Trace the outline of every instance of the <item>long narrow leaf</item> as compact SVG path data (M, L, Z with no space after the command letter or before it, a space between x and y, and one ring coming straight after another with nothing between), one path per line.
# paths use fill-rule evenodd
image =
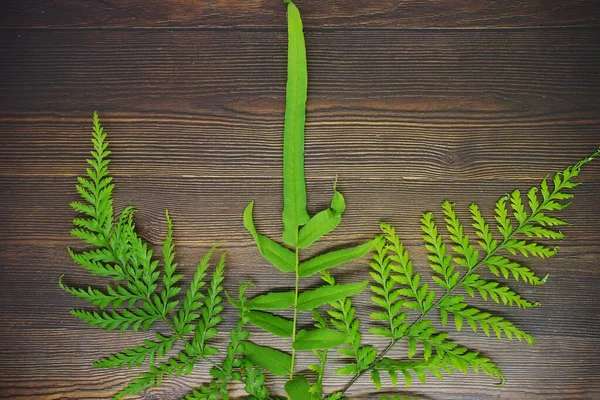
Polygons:
M366 288L368 281L363 282L339 285L324 286L304 292L299 295L297 309L300 311L306 311L314 309L319 306L331 303L352 296L361 292Z
M302 23L299 11L293 3L289 1L288 6L288 62L286 94L286 105L284 129L283 172L284 199L283 220L284 227L283 238L285 244L296 245L298 233L298 227L304 225L309 219L306 209L306 191L304 175L304 137L305 113L307 94L307 71L306 54Z
M297 333L296 338L293 344L293 349L302 351L320 349L327 349L351 342L353 338L348 334L335 330L324 328L322 329L310 330L302 330Z
M323 254L301 263L299 266L299 277L307 277L319 272L338 266L350 261L363 257L373 249L379 239L378 237L361 245L351 248L338 250Z
M295 297L294 292L273 292L263 295L257 296L251 299L247 304L248 308L254 310L284 310L289 308L293 306Z
M291 361L291 356L288 354L278 350L269 347L257 345L251 342L245 342L243 345L243 354L254 364L265 369L266 370L277 376L287 376L290 371Z
M261 255L268 261L278 269L283 272L293 272L295 269L295 254L289 250L265 236L258 233L255 228L252 215L254 202L249 203L244 212L244 225L254 238L258 249Z
M277 336L284 337L291 337L293 332L293 322L285 318L268 313L259 311L248 311L246 314L250 323L271 333Z

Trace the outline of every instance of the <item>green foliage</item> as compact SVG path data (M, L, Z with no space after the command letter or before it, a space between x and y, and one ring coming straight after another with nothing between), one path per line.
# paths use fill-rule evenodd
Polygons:
M183 276L177 272L176 254L173 242L173 221L166 212L167 234L162 246L163 264L162 273L150 247L137 233L133 221L134 207L126 207L114 222L112 193L114 186L108 170L110 152L105 133L100 123L98 115L94 113L93 124L93 149L86 177L79 177L77 189L82 201L72 203L74 210L85 215L74 219L73 236L83 240L95 248L83 251L68 250L73 260L94 275L112 278L113 282L103 290L91 287L77 288L65 285L61 277L59 285L67 292L89 303L97 310L72 310L72 315L91 325L108 330L155 330L154 340L147 339L138 345L98 360L93 365L99 368L113 368L136 367L148 362L149 370L142 373L116 394L114 398L120 398L160 384L163 379L190 373L198 361L215 363L207 357L218 354L218 350L208 343L217 335L217 326L221 321L221 298L225 259L224 253L211 277L208 289L203 291L211 257L217 246L211 248L198 266L181 305L178 296L183 289L178 285ZM156 331L157 322L161 322L170 330L167 334ZM183 349L171 355L173 347L178 341Z
M564 191L576 187L579 183L574 181L582 167L600 154L596 153L554 175L551 190L546 177L538 187L529 188L525 202L518 190L500 198L495 205L495 219L500 236L496 238L478 205L471 203L469 210L476 239L471 239L456 213L454 204L447 201L442 204L447 239L436 224L433 213L424 213L421 222L424 243L433 274L432 279L442 290L440 297L421 280L420 274L414 272L412 263L393 227L384 223L380 224L384 239L377 244L370 264L372 281L371 287L373 304L381 310L370 314L377 326L371 329L372 333L389 339L390 343L364 371L356 373L351 382L340 392L343 393L360 376L369 369L374 385L381 387L380 372L387 372L395 383L399 372L404 376L406 385L410 385L413 375L425 382L426 372L440 379L443 372L462 371L482 372L503 382L503 374L491 360L448 339L448 334L437 330L427 316L436 309L441 317L442 326L446 327L450 316L454 319L454 327L459 333L466 322L474 332L483 331L488 337L493 333L498 339L523 340L532 345L534 341L532 336L505 318L469 305L463 295L455 293L462 288L472 298L477 294L484 300L492 300L499 304L526 309L540 305L525 299L509 286L482 278L476 271L488 272L499 277L519 279L532 285L542 285L547 277L541 278L514 256L547 258L556 254L557 248L537 241L537 239L556 240L563 238L563 234L553 228L565 222L549 214L565 209L573 195ZM402 339L408 339L408 360L391 360L385 357L394 345ZM410 309L420 314L412 323L406 322Z
M301 330L297 329L298 313L312 311L327 304L339 302L359 293L366 288L368 282L339 285L331 284L300 292L300 278L309 277L319 272L323 273L368 254L378 240L373 240L355 247L331 251L305 260L300 260L300 250L308 248L339 225L346 206L343 195L335 189L329 208L309 217L306 208L307 203L306 186L304 178L304 130L307 89L307 77L306 54L300 12L290 0L288 4L288 66L283 155L283 245L259 233L256 229L253 216L254 202L249 203L244 212L244 225L251 234L262 257L283 273L295 274L295 290L291 292L268 293L249 300L249 308L262 311L292 309L291 336L288 321L279 316L263 312L250 314L249 323L279 337L291 337L292 352L286 369L281 364L288 361L286 353L248 343L244 346L251 354L246 354L255 364L277 375L288 372L290 380L286 386L297 397L300 392L304 393L310 385L307 381L294 379L295 351L314 350L318 356L326 355L325 350L352 342L354 338L349 331L332 330L324 326ZM318 381L313 393L321 390Z
M382 374L388 374L394 386L400 376L408 388L416 378L424 383L431 376L441 380L444 374L459 372L483 373L502 383L505 376L491 359L458 343L440 328L454 328L459 333L466 323L472 330L505 339L534 343L532 336L507 319L468 304L469 297L526 310L540 305L523 298L516 290L493 276L541 286L548 277L538 277L521 258L548 258L557 254L557 248L547 244L565 236L557 228L567 223L553 215L569 206L581 167L599 155L599 151L528 190L524 196L518 189L498 199L494 208L494 227L476 203L469 206L470 226L462 223L452 202L442 203L442 226L431 211L421 215L422 239L432 273L431 282L416 268L393 226L381 222L381 235L355 247L332 250L303 260L299 251L308 248L339 226L347 203L335 186L330 206L310 217L307 211L307 197L304 176L304 132L307 85L306 55L300 15L295 5L288 0L288 73L283 153L283 244L257 232L253 218L254 202L247 205L242 218L262 257L280 271L294 277L294 290L265 292L248 298L246 291L250 283L240 285L236 300L224 292L237 311L237 322L230 332L226 347L219 350L216 344L223 306L225 254L221 256L211 275L211 261L218 246L214 246L202 257L185 291L176 260L173 220L166 212L167 233L162 246L162 267L151 246L138 235L133 220L135 209L128 206L115 217L113 203L114 184L108 170L110 152L97 113L93 119L93 148L85 177L79 177L76 189L82 200L70 204L81 216L74 219L71 234L89 246L84 251L68 250L73 261L96 276L112 279L104 288L76 288L59 281L60 288L91 305L91 309L72 310L72 315L91 325L108 330L150 331L140 344L94 362L96 368L148 367L113 397L117 399L160 385L164 379L189 374L198 364L207 367L211 380L197 387L185 399L228 399L233 385L243 385L249 399L275 399L266 384L267 374L289 377L284 387L289 400L342 399L347 390L367 372L377 390L382 389ZM357 311L351 299L369 286L372 294L371 333L390 341L383 351L364 343ZM369 254L374 248L369 273L372 281L337 284L333 269ZM334 372L351 378L341 390L326 395L323 390L328 361L336 354L330 350L335 348L345 364ZM278 346L289 342L288 351L251 342L248 324L275 336ZM307 368L312 374L298 374L295 361L297 351L311 352L316 358ZM388 357L390 350L403 339L407 345L406 357L395 359ZM301 280L320 273L322 283L301 290ZM299 314L312 312L312 323L299 328ZM434 311L440 314L442 327L436 327L429 315ZM398 394L383 399L408 398Z

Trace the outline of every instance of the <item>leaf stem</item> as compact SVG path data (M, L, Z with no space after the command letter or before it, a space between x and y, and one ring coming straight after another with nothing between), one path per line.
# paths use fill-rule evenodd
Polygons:
M495 247L481 260L464 274L458 282L447 289L445 293L429 308L422 313L405 331L402 336L392 340L388 345L369 366L353 376L353 378L338 392L342 395L362 376L367 372L373 369L385 356L394 346L394 345L407 336L413 326L420 322L459 286L477 269L483 265L494 255L499 251L504 249L506 245L516 234L521 233L522 228L528 224L553 198L561 189L555 187L551 195L546 198L536 210L520 223L518 227L506 237L500 244Z
M293 377L295 362L295 349L293 345L295 341L297 324L297 315L299 288L299 262L298 233L298 229L296 226L295 245L295 293L294 298L293 321L292 344L292 350L290 372L289 379L291 380Z

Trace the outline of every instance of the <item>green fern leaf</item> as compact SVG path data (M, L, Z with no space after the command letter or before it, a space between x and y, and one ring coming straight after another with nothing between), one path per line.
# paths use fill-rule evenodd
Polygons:
M502 304L511 306L515 305L524 309L535 307L541 305L538 303L532 303L523 298L518 294L508 287L502 285L497 282L482 280L478 274L472 274L467 276L466 276L462 283L463 288L468 292L471 297L475 297L475 292L476 290L485 301L490 298L497 303L503 302Z
M487 336L490 336L491 329L500 340L504 336L510 340L514 338L527 341L531 345L535 344L532 336L517 327L511 322L501 317L495 316L488 312L485 312L473 307L469 307L463 300L465 296L448 296L439 303L439 307L443 325L446 326L448 313L453 314L457 331L462 330L463 321L467 322L475 333L479 326Z
M459 273L454 271L454 267L452 264L452 258L448 253L442 237L438 232L432 213L425 213L421 220L421 228L424 233L423 238L425 242L425 246L429 253L428 257L431 263L430 265L433 270L443 278L434 280L443 288L447 290L455 284L459 278Z
M114 307L119 307L124 303L128 303L131 308L137 301L145 299L144 297L138 293L133 293L123 286L117 286L114 288L110 286L106 287L106 292L90 287L86 289L69 287L62 283L62 275L59 281L59 286L68 293L91 303L91 304L100 308L106 308L112 305Z
M96 326L108 330L113 330L117 329L124 330L130 328L135 332L141 329L145 331L155 322L160 319L159 315L153 313L153 310L136 308L132 309L124 309L120 312L115 311L99 313L95 311L77 310L72 310L71 314L92 326Z
M176 336L166 336L156 333L157 341L146 340L143 345L139 345L107 357L102 358L94 362L93 366L97 368L116 368L141 366L147 358L149 364L153 364L156 357L161 358L170 351L177 338Z
M464 235L464 229L455 212L453 203L445 201L442 206L445 217L446 226L450 234L450 238L455 245L453 249L459 256L452 259L458 264L470 270L477 265L479 254L470 242L468 235ZM459 274L457 273L450 276L449 273L447 281L448 287L453 287L458 281Z
M134 395L150 387L160 386L163 380L170 377L176 377L189 374L193 369L196 359L187 356L184 352L180 352L177 357L170 358L166 361L150 367L150 371L141 373L138 377L129 382L129 384L117 393L115 394L114 399L120 399L128 395Z

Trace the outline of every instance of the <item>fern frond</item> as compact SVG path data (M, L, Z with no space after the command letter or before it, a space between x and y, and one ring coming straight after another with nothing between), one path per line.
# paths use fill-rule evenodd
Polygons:
M126 273L120 265L107 262L101 258L105 255L98 252L104 253L107 249L99 249L76 253L70 248L66 248L72 260L93 274L102 277L112 277L117 280L125 280L127 277Z
M194 364L197 360L185 354L185 352L180 352L177 357L170 357L167 362L162 362L156 365L151 365L149 372L143 372L137 377L130 381L128 385L115 394L114 399L120 399L128 395L135 395L142 391L151 387L159 386L165 378L176 377L189 374L192 371Z
M323 399L323 381L325 373L325 367L328 355L328 349L317 349L312 351L319 360L319 364L312 364L308 366L308 369L316 374L316 379L309 389L313 400L319 399ZM328 324L326 319L322 317L318 310L313 310L313 321L316 329L328 329Z
M62 283L62 275L59 280L59 286L68 293L91 303L91 304L100 308L106 308L112 305L114 307L120 307L123 303L127 303L130 308L139 300L143 300L143 296L137 293L134 293L122 286L113 287L107 285L106 292L90 287L86 289L69 287Z
M432 358L445 358L447 363L457 370L467 374L469 366L475 373L482 371L492 378L496 377L503 382L504 377L497 365L488 358L459 345L448 339L449 335L445 332L438 332L435 328L430 325L430 321L422 321L411 328L407 335L409 339L409 346L417 346L411 343L421 342L423 349L423 358L427 361ZM412 352L413 356L415 352L413 348Z
M347 357L354 359L352 363L336 370L336 374L345 375L353 374L363 370L374 361L377 355L377 350L370 346L361 346L362 336L359 329L360 325L360 321L356 316L356 311L350 298L347 297L329 304L333 308L326 311L330 317L329 321L337 330L350 336L352 340L348 345L338 348L338 352ZM322 273L322 279L333 287L336 283L335 278L326 271Z
M421 225L425 247L429 253L428 257L430 261L430 266L439 276L432 277L436 283L446 290L455 285L459 278L460 274L454 271L454 265L452 265L452 258L449 254L441 236L438 232L436 225L434 221L433 213L425 213L421 220ZM459 223L456 229L462 231L462 227ZM455 238L462 244L462 238ZM460 233L457 231L453 231L455 235Z
M389 249L386 240L382 239L377 243L373 257L373 261L369 264L371 268L370 274L376 284L371 285L370 288L374 295L370 298L374 304L383 309L383 312L375 312L370 315L372 320L385 322L386 327L378 326L370 329L370 332L380 336L394 339L400 337L408 327L408 324L404 322L407 316L406 312L400 313L403 303L400 291L395 288L396 282L392 276L392 272L391 261L388 256Z
M476 266L479 257L479 253L470 242L468 235L464 234L464 229L462 224L456 214L453 202L445 201L442 206L443 212L445 216L446 227L450 235L450 239L456 245L452 248L458 256L453 258L453 262L470 270ZM459 273L455 273L448 281L451 287L455 285L458 280Z
M403 304L405 307L414 309L423 313L431 307L435 299L436 293L428 288L427 284L420 285L421 279L420 274L416 273L413 274L413 266L408 254L392 226L383 222L380 226L387 244L387 248L389 252L390 266L396 274L391 277L398 283L406 287L398 289L398 293L406 298Z
M180 293L181 288L174 285L182 278L182 275L176 273L177 263L173 261L176 255L173 243L173 223L167 210L165 213L167 224L167 234L163 243L163 260L164 268L162 276L163 289L161 291L160 296L154 298L154 301L161 310L163 315L167 315L179 304L179 300L171 300Z
M398 373L402 374L404 378L405 386L409 388L412 384L413 375L417 376L420 381L425 383L427 379L426 374L429 373L438 379L442 379L442 373L452 373L454 370L448 358L444 357L433 357L427 360L409 361L400 361L387 358L381 359L374 368L374 370L385 372L390 376L393 386L397 385Z
M176 336L164 336L159 333L155 333L157 341L146 340L143 345L139 345L134 347L98 360L93 363L93 366L97 368L116 368L141 366L147 358L149 364L154 364L154 359L162 357L170 351L177 338Z
M463 322L466 321L474 332L477 332L479 326L487 336L490 336L490 328L494 332L500 340L503 335L511 341L515 336L519 341L525 340L531 345L535 344L532 336L517 327L511 322L501 317L492 315L491 313L482 311L469 305L464 302L464 296L448 296L441 300L438 305L443 326L447 326L448 317L448 313L453 314L456 330L458 331L462 330Z
M73 310L72 315L92 325L109 330L119 329L148 330L156 321L162 321L172 331L168 334L156 333L156 340L147 340L137 346L98 360L94 365L98 367L113 368L142 365L147 359L151 371L143 373L117 395L133 394L144 388L158 384L165 377L191 371L196 361L203 359L211 363L216 371L221 373L224 369L206 357L218 351L205 343L217 335L216 325L220 322L222 284L225 259L223 255L213 275L206 302L201 291L214 247L208 253L200 263L182 305L178 299L181 289L177 284L183 276L177 273L176 253L173 243L173 221L166 211L167 233L162 248L164 271L162 276L150 245L138 235L133 220L135 208L127 206L119 215L117 221L113 222L112 196L113 184L108 172L108 154L106 136L95 114L92 159L88 160L87 178L78 178L77 191L84 201L72 203L73 208L86 216L74 220L73 234L96 248L77 253L69 248L69 253L74 261L95 275L109 277L120 282L103 290L90 287L83 289L70 287L59 281L60 287L67 292L100 308L114 308L106 311L86 310ZM178 340L183 344L184 351L164 362L154 365L155 358L166 356ZM223 379L231 380L233 371L229 371ZM194 335L192 341L188 337L189 333ZM198 324L192 323L201 316Z
M88 178L78 178L79 184L75 187L83 200L89 203L89 205L77 202L72 203L73 210L86 214L89 224L85 224L90 233L106 238L112 229L113 219L113 207L112 194L114 186L108 170L110 152L107 148L106 136L99 120L98 114L94 112L93 119L93 139L92 137L93 149L91 152L92 158L86 161L91 167L86 169ZM86 237L79 232L74 233L88 242L92 237ZM80 224L84 219L79 219Z
M497 276L503 276L506 280L511 276L516 280L522 279L525 282L532 285L540 285L546 282L547 276L540 278L528 267L515 261L513 261L505 257L497 255L494 255L489 257L481 263L489 269L491 273Z
M499 282L487 281L483 279L477 274L469 274L461 283L466 292L472 297L475 297L475 292L476 290L485 301L490 298L500 305L500 301L504 305L516 306L525 309L535 307L541 305L538 303L532 303L523 298L507 286L501 285Z
M103 312L80 310L72 310L71 314L76 317L92 326L96 326L110 331L115 329L124 330L131 328L136 333L140 328L144 331L149 329L152 324L160 319L160 315L155 314L152 310L137 308L131 309L123 309L119 312L115 311L107 312Z
M223 306L221 305L222 299L220 295L223 291L222 283L224 279L224 270L226 253L223 253L210 281L210 286L204 299L204 304L192 344L195 347L198 354L209 355L217 354L219 350L206 344L206 342L216 336L218 332L216 327L222 320L221 313Z
M173 318L176 330L180 334L184 336L193 332L194 328L192 322L199 318L200 314L194 312L203 306L204 294L200 291L205 285L204 280L207 275L207 271L209 267L210 258L218 246L219 245L213 245L201 260L198 265L189 287L186 292L184 301L182 306Z

